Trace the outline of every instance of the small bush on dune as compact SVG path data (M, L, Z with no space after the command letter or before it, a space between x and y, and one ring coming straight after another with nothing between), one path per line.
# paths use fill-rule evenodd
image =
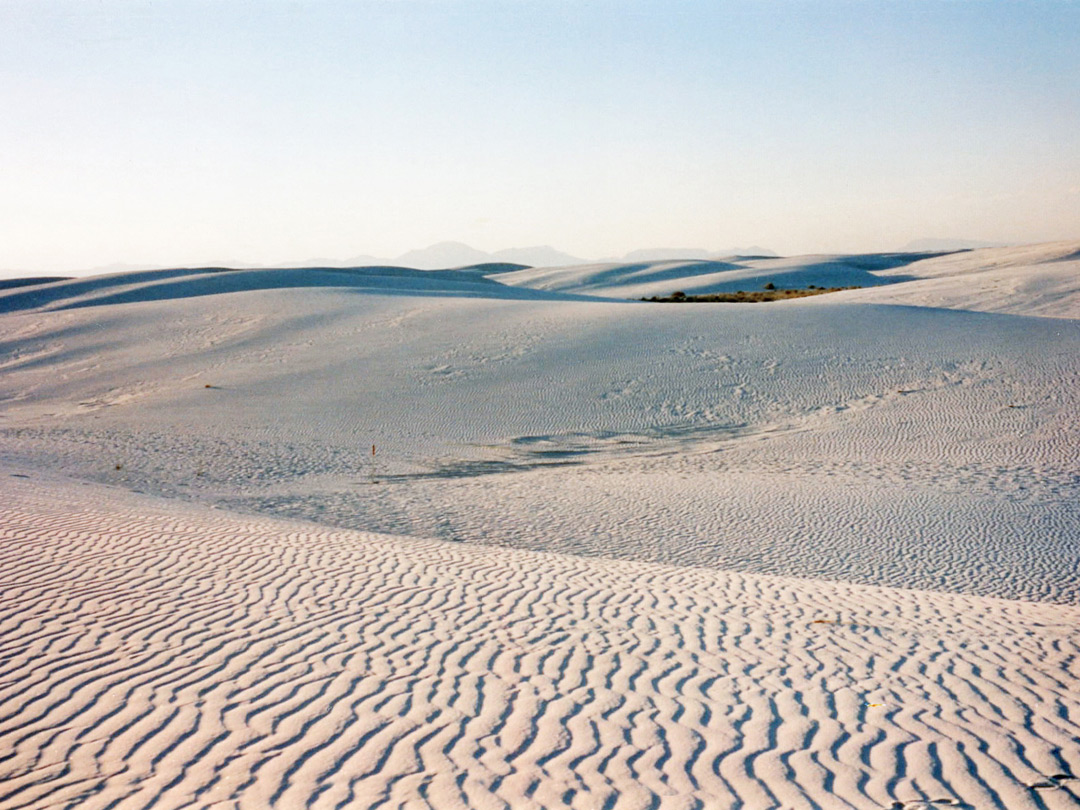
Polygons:
M774 284L768 283L763 291L749 292L740 290L733 293L722 293L699 295L688 295L684 292L678 291L667 297L642 298L639 300L664 303L676 302L681 303L710 303L714 302L725 303L756 303L790 299L824 294L828 293L861 288L857 286L827 288L811 286L807 289L776 289Z

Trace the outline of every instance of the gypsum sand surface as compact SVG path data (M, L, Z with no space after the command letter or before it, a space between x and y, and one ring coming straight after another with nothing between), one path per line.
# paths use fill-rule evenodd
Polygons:
M1065 245L956 257L783 260L728 272L799 273L817 285L825 272L906 272L912 280L767 308L655 308L457 277L392 271L135 274L30 290L2 319L4 548L4 742L11 744L5 806L254 806L795 807L1076 807L1076 390L1075 261ZM573 552L568 556L346 531L350 521L363 528L406 526L415 535ZM877 306L869 296L922 297L919 307ZM993 315L934 309L927 300L1003 311ZM238 506L261 515L231 515L203 504ZM292 510L324 526L279 521ZM793 574L794 580L700 566ZM1023 318L1024 307L1058 318Z
M0 800L4 807L522 807L1075 808L1080 758L1074 718L1080 709L1080 608L480 547L370 534L230 513L27 472L1 477L0 734Z
M1080 330L1076 320L863 302L868 294L897 296L918 279L765 307L665 307L579 295L599 276L614 291L612 269L562 268L579 286L553 292L517 287L471 275L378 268L352 271L167 271L64 282L6 297L0 456L80 477L251 512L302 518L337 526L540 550L1070 603L1080 595L1078 583ZM1020 288L1010 307L1069 306L1070 245L992 251L906 262L901 269L939 284L944 260L955 290L1007 283ZM876 258L772 260L765 277L799 272L808 283L824 282L837 266L866 275ZM635 264L626 280L638 285L643 271Z

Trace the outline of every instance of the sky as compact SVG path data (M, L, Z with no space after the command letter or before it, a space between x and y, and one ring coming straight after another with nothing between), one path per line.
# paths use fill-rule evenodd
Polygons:
M1014 243L1080 238L1080 0L725 2L721 0L339 0L0 1L0 269L10 274L74 273L115 263L165 266L234 262L275 263L366 254L390 257L446 239L488 251L545 244L590 259L642 248L762 246L784 254L894 250L915 239L948 237Z

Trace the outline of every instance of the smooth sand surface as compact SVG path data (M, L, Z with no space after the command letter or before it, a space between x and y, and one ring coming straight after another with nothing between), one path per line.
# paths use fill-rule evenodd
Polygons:
M919 255L658 262L486 273L398 268L146 271L0 290L0 807L53 807L1051 808L1080 806L1080 657L1080 243ZM768 305L658 305L628 300L644 294L859 283L867 288Z

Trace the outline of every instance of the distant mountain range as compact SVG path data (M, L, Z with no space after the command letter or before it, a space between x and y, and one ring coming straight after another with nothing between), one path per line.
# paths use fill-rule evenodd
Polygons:
M758 246L712 251L696 248L656 248L636 250L623 256L600 259L586 259L568 254L549 246L511 248L488 253L459 242L446 241L422 249L410 251L393 259L381 258L369 255L354 256L343 260L318 259L285 264L280 266L305 266L348 267L389 264L422 269L445 269L489 263L509 263L540 267L588 264L596 262L626 262L672 260L705 260L738 255L777 256L775 252Z
M428 270L467 267L484 264L515 264L536 267L549 267L598 263L645 262L672 260L713 260L739 256L774 257L779 254L758 245L711 250L696 248L650 248L634 250L624 255L590 259L570 255L547 245L505 249L489 253L460 242L446 241L390 258L364 254L338 259L320 257L269 265L230 260L226 261L200 262L200 266L230 267L239 269L305 267L333 267L338 268L389 265ZM933 238L910 241L896 252L942 252L989 247L1003 247L1005 243L960 239ZM117 264L92 268L74 275L103 274L162 268L159 264ZM0 272L0 278L17 278L25 275L12 270Z
M488 253L459 242L442 242L423 249L410 251L396 258L393 263L420 269L439 269L459 267L488 263L508 263L528 265L533 267L569 265L586 263L586 260L561 252L549 246L514 248Z

